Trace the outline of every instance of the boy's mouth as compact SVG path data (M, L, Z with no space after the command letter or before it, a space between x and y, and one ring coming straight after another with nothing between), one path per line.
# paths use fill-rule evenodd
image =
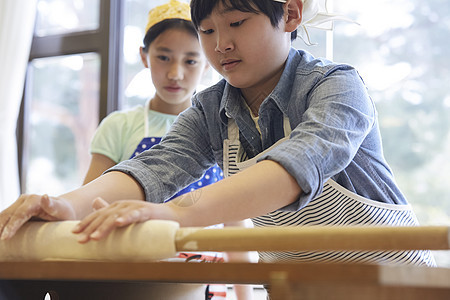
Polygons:
M241 60L235 59L225 59L227 60L223 60L220 62L223 69L226 71L230 70L236 66L241 62Z

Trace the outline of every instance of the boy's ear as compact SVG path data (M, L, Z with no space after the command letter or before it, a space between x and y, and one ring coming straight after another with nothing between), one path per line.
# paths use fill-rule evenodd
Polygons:
M147 59L147 55L148 56L146 52L145 52L143 47L140 47L139 51L140 53L141 60L143 64L146 67L144 68L149 68L149 64Z
M285 28L286 32L292 32L296 30L300 25L302 20L303 4L303 0L287 0L286 4L285 5L285 11L286 21Z

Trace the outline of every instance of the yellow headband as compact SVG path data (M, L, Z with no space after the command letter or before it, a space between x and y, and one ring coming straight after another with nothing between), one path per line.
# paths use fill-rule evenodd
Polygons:
M191 21L190 8L189 4L175 0L170 0L169 3L156 7L149 12L148 17L148 22L145 31L146 32L154 25L164 20L168 19L172 19L176 18Z

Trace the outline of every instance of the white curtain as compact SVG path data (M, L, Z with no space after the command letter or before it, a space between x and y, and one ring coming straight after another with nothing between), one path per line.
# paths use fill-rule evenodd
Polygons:
M0 0L0 210L5 208L15 201L19 195L19 181L17 161L16 131L16 127L22 96L25 76L33 33L35 20L37 0Z

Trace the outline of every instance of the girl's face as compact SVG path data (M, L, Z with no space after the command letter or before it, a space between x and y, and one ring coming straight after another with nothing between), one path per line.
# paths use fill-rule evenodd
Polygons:
M277 29L272 26L269 18L265 15L226 9L219 3L213 10L211 14L200 23L198 28L201 45L211 65L234 87L240 88L248 104L251 105L252 99L261 98L262 94L268 95L276 85L281 75L290 47L290 32L286 32L282 20Z
M191 105L190 99L200 81L205 70L207 69L208 65L197 38L187 31L182 29L168 29L159 35L150 45L148 52L147 54L141 49L141 57L145 67L150 68L153 83L156 90L156 94L152 100L152 106L158 107L159 111L176 114L180 112Z

